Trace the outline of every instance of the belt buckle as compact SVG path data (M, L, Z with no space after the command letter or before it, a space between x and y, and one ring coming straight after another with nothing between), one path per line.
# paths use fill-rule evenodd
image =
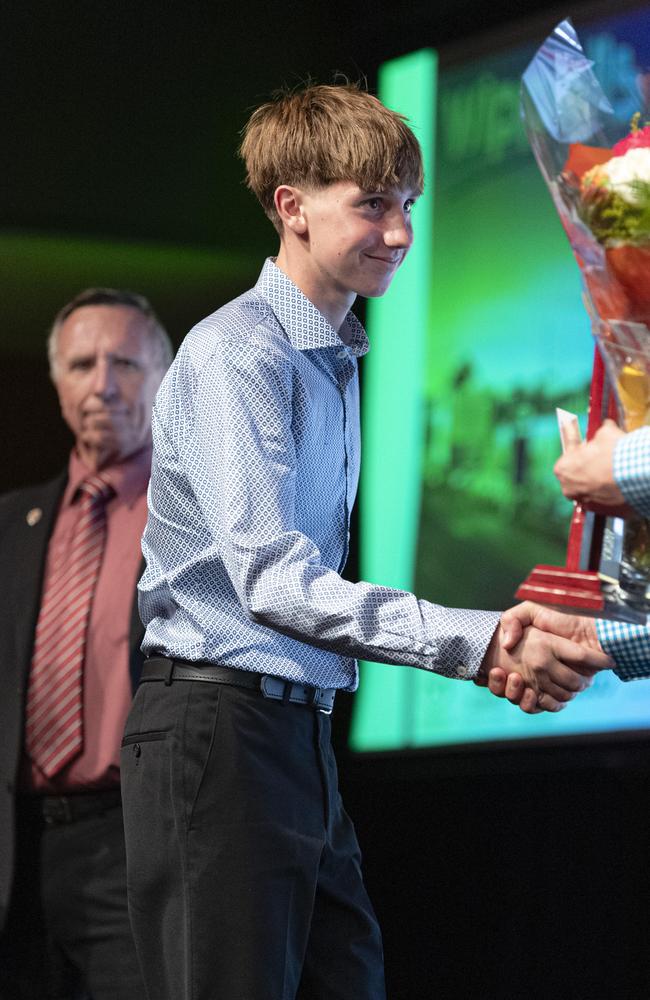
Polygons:
M332 715L332 708L327 708L318 704L318 702L323 693L323 689L314 687L312 690L311 699L311 706L316 709L320 713L326 715Z
M312 705L316 708L319 713L326 715L331 715L333 711L333 706L328 708L323 705L318 705L317 701L323 694L324 689L319 688L315 688L312 697Z

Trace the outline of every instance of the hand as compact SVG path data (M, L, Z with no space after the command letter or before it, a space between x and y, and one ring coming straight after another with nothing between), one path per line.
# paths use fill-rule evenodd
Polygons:
M570 445L554 466L554 472L560 483L563 493L570 499L578 501L584 506L604 508L607 514L619 516L628 516L634 512L626 505L624 497L614 478L613 469L613 458L615 446L625 433L609 418L601 426L591 440Z
M586 617L568 614L529 602L523 602L503 614L500 626L503 632L503 644L506 650L513 649L523 636L525 629L531 626L579 644L585 649L593 651L589 656L596 654L594 660L588 659L589 669L604 669L613 666L613 661L603 653L598 638L594 620ZM508 672L499 666L491 669L486 677L477 679L477 683L487 687L496 697L505 697L529 714L548 708L544 701L539 706L536 691L516 672ZM572 664L574 669L581 673L585 665Z
M525 628L532 625L539 629L562 637L601 653L602 649L599 641L594 619L584 616L566 612L530 601L525 601L512 607L502 614L500 624L505 634L504 641L507 649L513 649L522 637ZM614 665L610 659L609 666Z

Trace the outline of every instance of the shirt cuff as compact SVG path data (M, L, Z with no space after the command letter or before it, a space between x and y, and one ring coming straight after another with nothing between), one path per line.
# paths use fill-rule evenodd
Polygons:
M615 480L628 504L645 517L650 517L650 427L643 427L624 435L616 444L613 457L613 471Z
M501 616L499 612L451 608L431 604L421 599L419 603L424 626L424 633L432 652L425 658L422 666L443 676L463 680L472 680L477 676L486 651L499 624Z
M606 620L598 619L596 623L597 634L603 650L615 660L614 673L623 681L650 677L650 627Z

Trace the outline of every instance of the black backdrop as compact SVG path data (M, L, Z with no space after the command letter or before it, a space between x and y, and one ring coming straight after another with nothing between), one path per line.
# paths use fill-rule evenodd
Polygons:
M52 4L37 0L6 0L1 11L0 234L46 233L66 242L83 238L226 251L241 262L238 281L226 277L186 290L173 287L174 268L146 287L177 343L192 322L250 283L261 257L274 250L273 233L241 183L241 170L233 151L248 110L277 86L312 77L327 82L335 69L373 83L380 61L426 45L458 52L467 36L489 29L516 37L536 20L540 39L567 10L549 10L549 3L461 0L403 3L287 2L279 6L251 0L239 4L105 0ZM435 997L447 1000L510 1000L516 998L644 998L650 994L648 884L650 760L646 741L460 751L395 757L353 757L344 748L351 698L340 697L335 723L342 785L364 849L368 884L384 927L389 995L395 1000ZM45 476L60 467L70 443L58 420L42 354L43 333L56 308L89 280L89 269L60 270L55 245L47 265L3 260L1 272L4 458L0 472L2 490ZM123 271L106 266L106 284ZM605 13L621 6L612 2L598 5Z

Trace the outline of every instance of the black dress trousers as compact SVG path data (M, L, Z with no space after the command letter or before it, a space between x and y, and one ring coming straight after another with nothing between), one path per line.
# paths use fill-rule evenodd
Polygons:
M7 924L0 938L0 1000L142 1000L144 987L131 933L126 898L126 863L122 813L120 806L108 807L104 813L90 815L68 824L45 827L37 798L20 800L17 811L17 853L15 879Z
M256 690L197 681L175 681L170 685L152 681L140 685L128 720L122 751L122 775L131 922L150 1000L384 1000L382 938L362 881L359 849L352 825L341 804L331 743L329 717L314 708L269 700Z

